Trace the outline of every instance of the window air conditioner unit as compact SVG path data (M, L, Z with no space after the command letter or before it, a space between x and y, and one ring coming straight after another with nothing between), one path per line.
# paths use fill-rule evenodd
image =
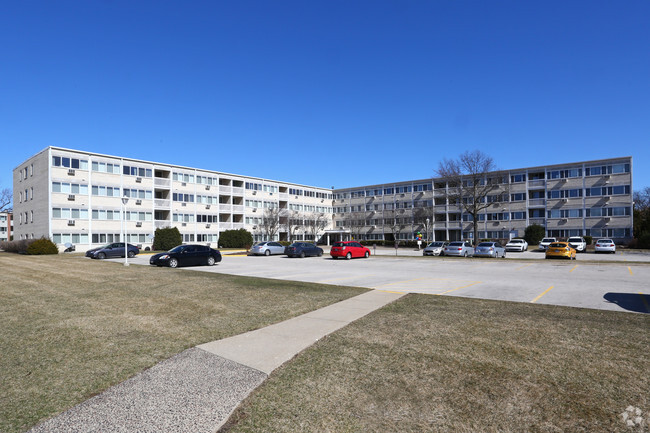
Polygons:
M603 219L607 222L608 222L612 219L610 217L606 217Z
M562 218L561 220L562 222L566 222L569 220L566 218Z
M73 176L75 175L75 170L73 169L69 169L68 171L68 175Z
M142 204L142 200L136 200L136 205L141 205Z
M71 201L75 201L75 196L74 194L70 194L69 196L68 194L68 200Z
M569 201L567 200L569 199L566 198L562 199L562 202L566 203L567 202Z
M205 226L206 228L210 228L211 225L210 224L206 224Z
M254 195L258 194L256 193L258 192L254 190L252 193Z
M253 208L253 210L251 211L256 212L257 210L257 208Z
M136 221L136 227L142 227L142 222L138 221L137 223Z
M605 174L604 179L608 180L612 178L611 177L610 175L606 175Z
M134 180L138 183L141 183L142 182L142 178L140 177L138 177Z
M75 224L75 220L68 220L68 226L74 226Z
M210 206L209 204L205 206L206 209L210 209L211 208L211 204Z
M254 231L255 230L257 229L257 226L254 226L252 227Z
M187 203L186 202L182 202L181 205L182 206L187 206Z
M205 190L210 190L210 185L206 185L205 188Z
M604 180L606 181L603 183L608 184L611 182L609 180Z
M187 186L187 183L186 182L182 182L181 185L182 186Z
M187 225L187 223L183 222L182 225L182 227L186 227Z

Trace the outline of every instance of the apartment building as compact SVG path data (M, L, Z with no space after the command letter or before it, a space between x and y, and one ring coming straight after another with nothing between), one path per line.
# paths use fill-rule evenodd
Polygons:
M13 172L15 229L14 239L49 237L63 249L68 244L74 245L77 251L83 251L99 245L124 239L143 248L151 247L155 229L163 227L177 227L183 236L183 241L218 245L219 234L226 230L243 228L253 233L255 240L265 239L264 216L275 212L281 222L275 235L275 240L317 240L331 224L332 205L332 191L327 189L201 169L87 152L57 147L48 147L19 165ZM309 224L315 219L328 221L325 225Z
M486 197L487 208L477 218L479 239L507 239L523 236L526 227L537 223L545 228L547 236L562 238L577 236L609 237L621 242L631 240L633 223L632 208L632 157L617 158L498 171L486 175L486 181L496 179L498 187ZM415 233L420 232L426 240L471 240L473 236L473 216L463 211L463 206L452 202L448 193L450 186L446 180L434 178L334 190L333 207L334 229L343 240L350 237L360 240L413 240Z
M11 212L0 212L0 241L8 241L12 239L13 233L13 221Z

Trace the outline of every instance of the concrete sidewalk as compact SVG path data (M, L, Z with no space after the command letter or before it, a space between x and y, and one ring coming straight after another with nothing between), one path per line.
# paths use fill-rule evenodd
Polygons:
M31 433L56 432L212 432L218 431L242 400L263 382L271 372L320 339L356 320L400 298L404 294L372 290L360 295L286 321L240 335L204 344L185 351L31 429Z

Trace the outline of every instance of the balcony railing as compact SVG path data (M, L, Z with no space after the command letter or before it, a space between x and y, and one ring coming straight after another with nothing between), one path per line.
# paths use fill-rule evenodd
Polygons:
M219 185L219 191L222 192L227 193L231 193L232 191L232 187L230 186L225 186L221 185L220 187Z
M170 200L162 199L155 199L154 202L155 207L164 208L169 208L171 203Z
M545 206L546 202L546 200L544 199L530 199L529 202L529 207L536 207Z
M233 204L232 209L233 212L242 213L244 212L244 206L242 205L234 205Z
M168 187L171 185L171 181L170 179L158 178L154 178L154 186Z
M167 220L155 220L154 223L156 228L162 228L171 226L171 221Z
M541 180L529 180L528 183L528 187L544 187L545 185L545 180L543 179Z
M232 208L232 205L228 204L219 204L219 210L221 211L230 212Z
M535 224L543 226L547 225L546 224L546 220L543 218L532 218L528 221L530 225Z

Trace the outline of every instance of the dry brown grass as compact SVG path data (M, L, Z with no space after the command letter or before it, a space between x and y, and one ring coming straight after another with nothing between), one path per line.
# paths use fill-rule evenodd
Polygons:
M19 432L189 347L272 324L361 293L361 289L239 277L184 270L138 266L123 267L122 264L90 260L77 255L28 256L0 253L0 380L0 432Z
M648 355L650 344L650 316L644 315L527 304L422 295L409 295L324 339L279 370L238 409L226 430L230 432L352 432L634 432L650 430L650 366ZM645 427L627 429L620 415L630 405L644 410Z

